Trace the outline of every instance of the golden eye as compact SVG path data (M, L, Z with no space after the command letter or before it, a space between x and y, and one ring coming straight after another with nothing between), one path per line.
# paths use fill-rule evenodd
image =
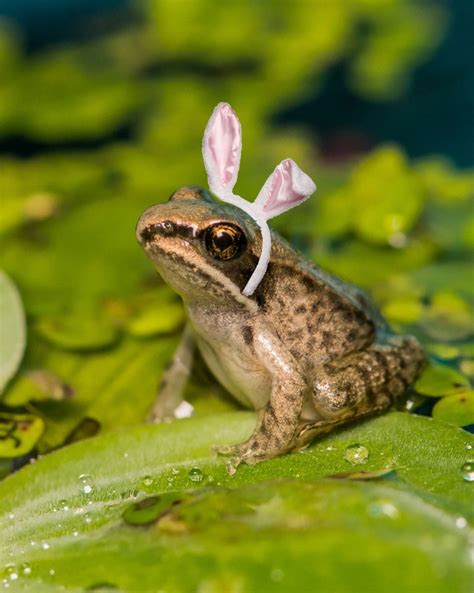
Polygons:
M218 223L209 227L205 233L205 245L207 250L214 258L222 260L229 260L239 255L246 245L246 237L242 230L236 225L228 223Z

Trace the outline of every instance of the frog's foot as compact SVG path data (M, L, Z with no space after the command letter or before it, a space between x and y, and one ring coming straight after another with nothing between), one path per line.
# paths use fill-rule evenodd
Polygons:
M216 445L211 447L211 450L221 456L228 456L239 457L242 452L242 444L238 444L236 445Z
M225 456L230 458L227 464L227 471L232 475L236 473L238 467L243 463L249 465L253 465L275 455L268 455L268 452L264 451L257 453L255 449L251 445L251 441L235 445L213 446L211 450L222 456ZM276 456L279 453L275 453Z

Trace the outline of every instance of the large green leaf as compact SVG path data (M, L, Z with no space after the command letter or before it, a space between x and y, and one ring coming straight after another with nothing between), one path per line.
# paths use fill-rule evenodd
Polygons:
M347 591L364 577L376 589L413 592L425 581L430 591L443 591L448 573L459 591L466 590L468 576L466 543L467 523L472 512L472 486L464 475L474 439L462 430L425 418L393 413L330 436L303 452L275 459L253 467L243 466L231 477L225 469L226 460L209 452L210 444L238 442L251 432L255 419L250 413L232 413L131 430L90 439L50 454L0 483L0 532L5 545L0 548L0 558L5 568L12 590L35 587L40 582L79 588L109 582L126 591L155 591L158 583L171 591L194 591L198 582L209 582L210 591L234 590L239 581L242 591L265 590L264 582L275 581L275 590L291 591L292 583L300 583L299 591L330 579L333 591ZM205 486L217 489L200 498L178 493L168 499L171 513L164 503L158 528L125 527L122 518L123 511L146 496L202 490ZM313 482L326 475L394 468L402 482L350 484L341 479L333 483ZM257 487L228 493L222 487L241 488L250 483L284 478L307 482ZM365 455L347 455L356 446L365 448ZM406 566L407 573L395 578L400 565ZM28 574L22 576L21 564L26 562ZM404 492L403 482L411 486L411 492Z
M26 340L26 332L25 317L22 302L19 293L12 281L5 273L0 270L0 318L1 328L0 351L0 393L2 392L9 380L13 377L17 370L23 356Z

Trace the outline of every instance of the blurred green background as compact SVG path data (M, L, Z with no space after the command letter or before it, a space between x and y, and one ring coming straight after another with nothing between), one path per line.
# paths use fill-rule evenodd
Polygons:
M431 355L431 366L399 407L435 418L452 426L430 424L431 444L445 447L433 468L417 481L416 464L425 469L421 443L412 470L410 496L431 497L438 486L448 498L474 479L474 460L449 449L467 434L452 427L472 428L474 421L474 342L473 304L474 190L474 69L469 52L474 8L470 1L373 0L217 1L213 0L83 0L0 0L0 266L18 287L27 318L27 351L19 368L0 373L3 390L0 412L0 473L3 477L39 455L97 434L112 440L119 429L143 426L162 371L176 345L185 318L179 299L164 285L136 243L133 229L141 212L185 184L207 185L200 149L203 130L215 104L229 101L242 120L244 145L238 192L252 201L269 174L281 159L291 156L318 184L318 192L305 204L273 221L276 228L318 265L368 290L396 330L416 334ZM198 361L186 394L206 432L219 425L216 414L238 409ZM344 482L342 495L335 484L324 486L335 501L349 500L344 517L334 518L347 529L368 494L384 498L383 486L358 490ZM433 545L463 582L464 544L452 534L453 549L437 548L444 535L442 522L432 531ZM250 524L281 516L284 538L288 511L300 506L281 486L274 504ZM426 508L401 530L400 563L408 563L407 544L434 515ZM382 422L359 430L371 443L371 471L396 462L378 459L379 436L390 432ZM275 473L242 473L244 483L285 474L299 479L298 457L275 461ZM107 504L122 504L138 497L134 492L155 492L147 476L124 497L106 487ZM381 573L372 577L387 592L383 565L378 564L379 540L369 538L367 564ZM239 579L217 578L198 592L246 591ZM389 420L406 471L405 423L419 419ZM428 590L442 591L446 581L427 567ZM3 325L3 352L23 339ZM442 508L454 514L466 509L464 494ZM8 311L8 284L0 277L0 306ZM334 591L347 591L352 578L366 578L362 571L334 585ZM286 590L278 569L272 571L274 590ZM331 578L342 575L353 560L346 558L343 570L331 565ZM405 573L407 591L421 569ZM452 473L440 460L443 454L456 465ZM64 496L49 511L67 510ZM194 442L191 429L177 427L190 442ZM296 553L295 575L306 556ZM102 467L113 472L112 452ZM271 556L271 534L262 538ZM124 554L130 533L121 534ZM422 505L402 499L399 507ZM5 571L8 586L16 567ZM452 529L466 526L462 515ZM307 516L328 512L324 505ZM64 584L71 573L65 560ZM388 573L401 577L394 563ZM325 466L318 475L336 473ZM94 458L85 441L84 455ZM260 500L261 493L241 495ZM137 449L137 466L145 454ZM422 555L423 541L413 547Z

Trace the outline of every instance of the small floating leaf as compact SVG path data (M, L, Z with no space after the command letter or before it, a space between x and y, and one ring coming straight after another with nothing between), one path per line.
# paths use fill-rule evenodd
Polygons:
M445 360L450 360L458 358L460 354L460 351L458 346L454 344L438 343L431 343L426 346L429 353L438 358Z
M461 361L460 366L461 369L464 374L472 378L474 378L474 360L470 359L466 359Z
M131 319L127 325L128 332L134 336L143 338L173 332L184 322L184 312L183 307L178 303L166 302L164 303L158 303L153 306L142 310L135 316Z
M23 356L26 340L26 329L25 316L20 295L16 287L8 276L4 272L0 271L0 313L1 329L0 352L0 393L3 391L7 383L15 374L19 366Z
M62 349L67 350L81 351L102 349L115 343L118 338L118 329L104 317L93 317L71 314L69 315L42 318L38 323L36 327L40 335L56 346Z
M354 199L358 206L355 212L354 223L356 229L360 236L369 241L384 244L389 244L398 247L406 241L405 233L409 231L417 220L422 210L424 197L421 185L409 167L403 152L395 146L385 146L376 150L363 160L354 173L349 187L353 191Z
M0 413L0 458L13 458L22 456L31 451L44 431L44 424L42 419L36 416L28 414L22 414Z
M414 388L418 393L429 396L440 397L451 395L464 390L469 387L469 381L464 375L452 368L438 364L430 364L415 384Z
M435 404L432 414L434 418L459 426L466 426L470 424L474 424L474 390L467 390L463 392L445 397Z
M431 305L425 312L420 322L420 325L428 336L435 340L446 341L460 340L469 338L474 332L474 322L472 314L468 305L462 298L453 293L443 292L439 292L434 295Z
M382 310L388 320L394 323L401 323L410 324L419 320L423 313L423 306L421 302L418 298L410 296L405 297L400 297L389 301Z

